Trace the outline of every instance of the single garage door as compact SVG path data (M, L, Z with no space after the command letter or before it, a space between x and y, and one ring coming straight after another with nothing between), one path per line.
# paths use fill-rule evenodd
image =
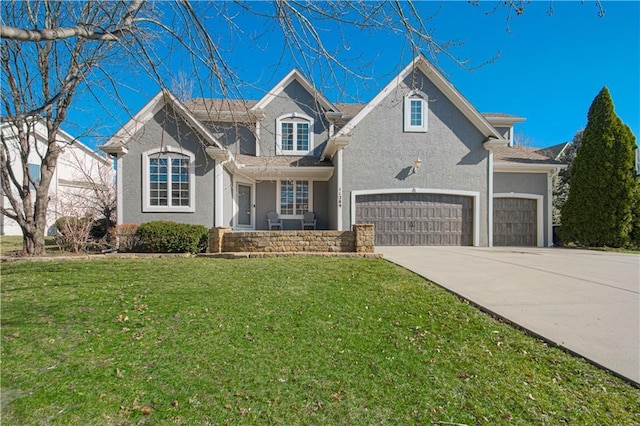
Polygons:
M402 193L398 194L386 194L360 195L356 196L356 223L370 223L375 225L375 244L381 246L398 245L402 246L419 245L464 245L469 246L473 244L473 198L465 196L437 194Z
M533 199L513 198L494 198L493 203L494 226L493 227L493 242L494 246L537 246L537 200Z

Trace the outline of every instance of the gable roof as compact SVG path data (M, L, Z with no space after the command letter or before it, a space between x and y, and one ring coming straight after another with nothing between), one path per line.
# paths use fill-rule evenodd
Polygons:
M540 149L520 146L504 146L493 149L494 157L494 162L499 163L527 163L532 164L536 163L541 164L560 164L555 159L538 150Z
M508 114L500 113L482 113L482 114L492 126L499 127L509 127L518 122L523 122L527 120L523 117L521 117Z
M184 102L184 106L198 118L207 121L253 122L262 118L262 112L253 108L258 101L252 100L222 99L202 98L195 98Z
M326 109L332 111L338 111L338 109L320 92L313 85L301 72L294 68L252 107L252 110L256 110L261 111L287 87L291 82L296 81L301 84L306 91L313 96L316 101Z
M538 150L541 154L546 155L559 161L566 150L571 144L570 142L565 142L544 148Z
M95 160L100 162L107 166L111 166L111 162L108 158L81 142L78 138L71 135L67 132L59 128L57 132L56 143L63 144L63 146L71 146L80 150L91 157ZM34 116L28 119L33 132L33 136L36 141L40 141L46 144L48 137L48 130L43 118L38 116ZM17 138L17 131L14 123L5 122L5 123L0 124L0 132L4 137L11 138Z
M520 146L501 146L493 149L494 161L494 172L556 172L561 169L567 167L555 159L544 154L540 149Z
M397 89L402 81L414 71L419 70L464 114L485 137L502 140L501 136L482 114L481 115L463 95L428 61L424 55L420 54L413 60L385 87L341 129L336 134L337 138L346 136L390 93Z
M175 110L185 121L189 126L202 136L210 144L222 149L222 146L208 128L201 123L189 109L167 89L163 89L119 130L106 143L98 148L109 154L126 154L126 145L131 137L132 137L159 111L166 105L171 105Z

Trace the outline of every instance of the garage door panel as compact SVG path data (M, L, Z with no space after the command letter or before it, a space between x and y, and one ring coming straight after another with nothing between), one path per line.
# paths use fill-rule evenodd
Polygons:
M472 197L436 194L403 194L388 194L360 195L356 197L356 223L373 223L375 228L376 245L473 245L473 201Z
M494 246L537 246L537 199L511 198L494 198L494 213L493 240Z

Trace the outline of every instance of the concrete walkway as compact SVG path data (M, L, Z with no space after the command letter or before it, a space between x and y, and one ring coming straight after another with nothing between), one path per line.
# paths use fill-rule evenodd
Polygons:
M536 248L413 247L377 247L387 260L397 263L483 307L556 344L576 353L609 370L636 383L640 383L640 255L584 250Z

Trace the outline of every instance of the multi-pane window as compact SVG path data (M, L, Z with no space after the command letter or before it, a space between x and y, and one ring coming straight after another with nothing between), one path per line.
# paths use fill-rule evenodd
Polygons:
M427 132L427 99L425 95L419 92L412 92L405 97L404 110L404 132Z
M410 118L411 126L422 126L422 99L410 99Z
M281 123L282 151L290 151L294 150L294 123L283 122Z
M309 151L309 123L296 123L296 150L301 151Z
M303 155L308 153L313 146L313 135L312 131L313 125L313 118L297 113L293 113L278 118L276 124L278 129L276 141L278 150L278 154L291 155Z
M168 154L157 154L148 156L148 193L147 198L148 206L152 207L191 207L191 180L190 160L187 156L176 153Z
M309 181L281 181L280 186L280 215L301 215L310 210L310 198Z

